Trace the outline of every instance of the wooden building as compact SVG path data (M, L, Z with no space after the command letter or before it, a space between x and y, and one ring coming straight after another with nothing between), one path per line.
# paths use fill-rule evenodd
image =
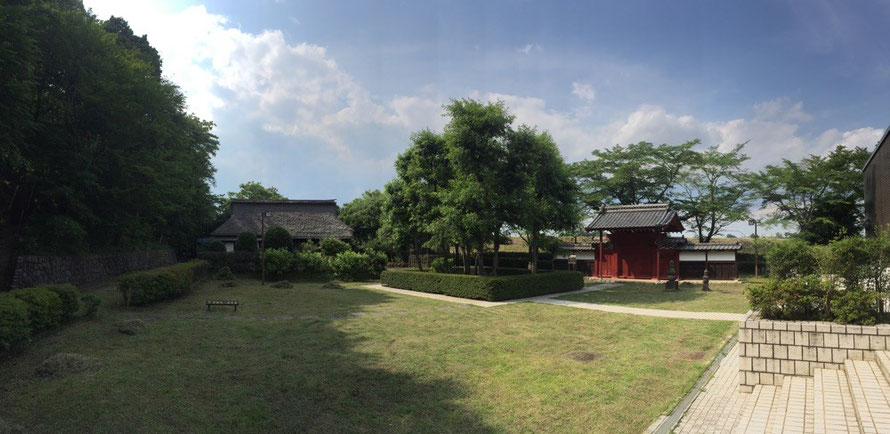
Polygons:
M593 264L585 264L586 268L576 267L587 275L603 278L666 280L670 261L674 261L678 279L701 279L706 265L709 271L709 278L716 280L733 280L738 278L736 252L742 248L739 243L691 243L686 238L669 235L684 230L678 214L669 204L647 204L649 205L602 206L586 229L601 241L592 243L596 245Z
M863 169L865 192L865 203L866 235L873 235L876 230L881 228L886 229L890 224L890 143L890 127L888 127Z

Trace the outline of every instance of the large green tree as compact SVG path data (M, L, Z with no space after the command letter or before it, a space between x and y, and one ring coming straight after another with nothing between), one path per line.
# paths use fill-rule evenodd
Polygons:
M741 144L726 152L722 152L715 146L697 153L691 163L689 168L682 173L679 180L679 187L674 196L682 217L697 234L699 242L709 242L727 226L732 223L746 218L749 212L750 203L747 196L749 190L748 181L748 173L741 165L749 159L742 151L745 144Z
M700 143L698 139L678 145L654 145L648 142L641 142L625 146L617 145L611 148L592 151L593 158L574 163L570 168L581 189L581 201L591 209L595 209L602 203L628 205L664 202L669 200L683 171L689 167L697 157L692 148Z
M135 37L124 20L116 18L103 23L85 11L80 2L44 1L0 3L0 141L0 203L0 232L4 238L0 258L6 258L17 241L19 252L76 253L91 250L146 247L161 244L171 245L181 254L188 254L215 211L210 189L215 171L210 161L219 144L211 132L212 124L188 114L182 92L158 73L159 63L145 39Z
M249 181L239 185L239 190L235 192L230 192L226 195L228 199L243 199L266 200L283 200L287 198L278 192L277 188L273 187L267 187L257 181Z
M511 202L509 219L514 227L524 234L529 246L533 273L537 272L538 253L542 234L545 230L564 231L573 229L580 222L580 211L577 205L577 186L571 177L568 168L551 136L547 132L539 133L534 129L527 126L520 126L517 131L513 132L507 142L507 161L511 174L505 178L505 191Z
M752 187L765 207L773 208L772 221L796 224L801 236L809 242L823 244L835 239L860 233L863 229L864 219L864 190L861 170L870 153L864 148L851 149L838 147L826 156L811 155L797 162L784 159L780 165L769 165L752 178Z
M376 238L381 225L381 218L385 201L385 194L379 190L369 190L364 192L361 196L343 205L339 213L339 218L353 230L353 240L360 244L368 243Z

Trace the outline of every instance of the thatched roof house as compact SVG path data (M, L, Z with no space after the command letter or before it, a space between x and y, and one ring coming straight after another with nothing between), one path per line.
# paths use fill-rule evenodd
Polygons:
M338 208L335 200L255 200L233 199L231 202L232 216L210 234L212 238L222 241L226 246L227 251L234 249L234 243L239 233L247 231L256 234L258 238L262 235L263 222L266 229L274 226L283 226L297 243L309 240L320 240L325 238L352 239L352 230L338 218ZM264 212L266 216L263 221Z

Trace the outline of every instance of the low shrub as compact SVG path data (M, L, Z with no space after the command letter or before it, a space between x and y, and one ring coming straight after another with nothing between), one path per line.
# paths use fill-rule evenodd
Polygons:
M296 260L295 255L288 250L283 248L276 249L267 249L265 252L265 267L266 273L272 276L282 276L287 273L292 272L295 268Z
M818 259L813 247L802 240L789 240L782 243L778 243L771 248L767 254L766 259L770 275L772 278L781 280L793 277L800 277L815 274L818 268Z
M747 296L752 309L760 312L762 317L769 319L792 320L817 320L826 319L825 309L825 297L827 290L827 285L817 276L808 276L804 277L794 277L782 280L772 279L764 284L751 286L747 291Z
M317 275L328 274L332 272L332 267L330 261L319 252L309 251L302 251L295 253L296 271L302 274L311 275Z
M257 238L255 234L248 231L246 231L239 234L234 245L234 252L241 252L254 253L258 252Z
M87 295L81 298L84 308L83 316L89 318L94 318L97 316L98 310L102 303L102 300L98 297L94 295Z
M252 273L259 270L259 254L255 252L235 251L233 252L198 252L198 258L208 261L212 269L217 269L221 267L226 266L236 273Z
M118 279L118 289L121 293L127 305L145 305L159 301L178 297L188 292L195 282L206 277L210 266L208 261L199 259L166 267L126 274Z
M50 285L45 287L48 289L56 293L60 298L62 305L62 320L66 320L74 317L80 311L80 293L72 284L61 284L59 285Z
M37 331L58 325L63 320L64 309L62 300L60 296L46 287L36 287L14 290L9 293L15 297L23 301L27 304L28 314L28 322L32 330Z
M879 294L871 291L857 290L844 290L831 300L831 308L835 321L846 324L874 325L879 320L880 314L878 306L882 299Z
M446 259L442 258L443 257L439 257L432 260L430 267L431 271L437 273L449 273L451 270L451 266Z
M223 266L218 268L214 275L214 279L227 281L234 280L234 275L231 270L228 266Z
M324 238L319 244L319 248L322 254L329 257L335 257L341 253L348 251L350 251L350 246L345 242L341 240L334 238Z
M271 249L285 249L289 251L293 250L293 241L292 237L286 229L280 226L273 226L266 231L264 241L264 249L268 250Z
M340 253L331 260L331 266L335 275L344 280L357 280L363 278L377 278L385 268L386 262L386 258L384 254L378 252L358 253L348 250Z
M225 252L226 250L225 245L221 241L217 240L211 240L198 244L198 251L215 252Z
M0 349L5 350L18 343L27 340L31 334L31 328L29 324L29 317L28 304L24 301L8 293L0 294Z
M583 274L571 271L560 271L544 273L502 276L485 276L433 273L408 270L389 270L381 272L381 284L391 287L479 300L498 301L529 297L581 289L584 285Z

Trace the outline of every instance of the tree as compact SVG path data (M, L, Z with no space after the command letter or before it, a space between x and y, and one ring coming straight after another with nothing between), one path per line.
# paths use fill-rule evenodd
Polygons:
M211 132L213 125L188 114L182 92L158 73L159 64L143 55L152 51L146 40L141 48L124 43L132 32L124 19L99 21L78 2L8 2L0 5L0 38L5 42L0 45L0 140L0 230L0 262L14 249L24 253L79 253L90 250L135 249L165 245L172 246L181 257L193 254L196 240L213 216L213 197L210 192L214 171L210 161L219 144Z
M344 204L339 213L340 219L353 230L353 240L360 244L367 243L376 237L381 225L385 196L380 190L369 190L364 192L361 196L348 203Z
M721 153L715 145L697 154L686 171L681 175L676 200L683 219L692 225L702 243L710 242L712 238L731 223L744 219L748 215L749 205L746 196L749 189L747 183L748 173L740 166L749 158L742 151L744 144L739 144L729 151Z
M285 200L287 198L280 194L275 187L265 187L262 183L255 181L249 181L239 185L239 191L235 192L229 192L227 195L228 199L275 200Z
M256 236L253 232L246 231L239 234L234 245L234 251L239 252L243 252L254 253L258 252L258 248L257 243Z
M469 237L464 243L471 243L476 253L477 274L482 272L482 253L488 241L492 241L494 250L492 272L496 274L501 235L509 207L508 199L502 192L504 172L508 170L505 164L506 149L505 145L514 117L510 115L503 102L484 103L470 99L453 100L445 109L451 120L445 127L445 143L449 162L454 174L447 190L443 213L459 219ZM471 247L464 245L465 252Z
M268 228L265 234L264 245L264 249L286 249L290 251L293 250L293 240L291 234L283 227L277 225Z
M516 228L524 232L529 246L533 273L537 273L537 261L542 231L547 230L559 231L573 229L580 222L580 212L576 204L577 188L551 136L546 132L538 134L534 129L523 125L516 131L511 134L507 143L508 155L508 166L512 168L510 179L505 180L508 186L513 186L512 191L504 192L511 195L511 220Z
M809 242L823 244L840 237L861 233L864 223L864 193L861 169L870 155L865 148L849 149L839 146L827 156L810 155L799 162L784 159L781 165L769 165L753 177L752 186L765 207L775 207L772 217L775 222L786 222L796 224L802 237Z
M581 189L581 201L591 209L597 208L602 203L627 205L664 202L669 199L683 170L689 167L697 154L691 148L700 143L698 139L678 145L670 145L664 144L656 146L648 142L641 142L625 146L617 145L611 148L592 151L594 159L577 162L570 167Z

